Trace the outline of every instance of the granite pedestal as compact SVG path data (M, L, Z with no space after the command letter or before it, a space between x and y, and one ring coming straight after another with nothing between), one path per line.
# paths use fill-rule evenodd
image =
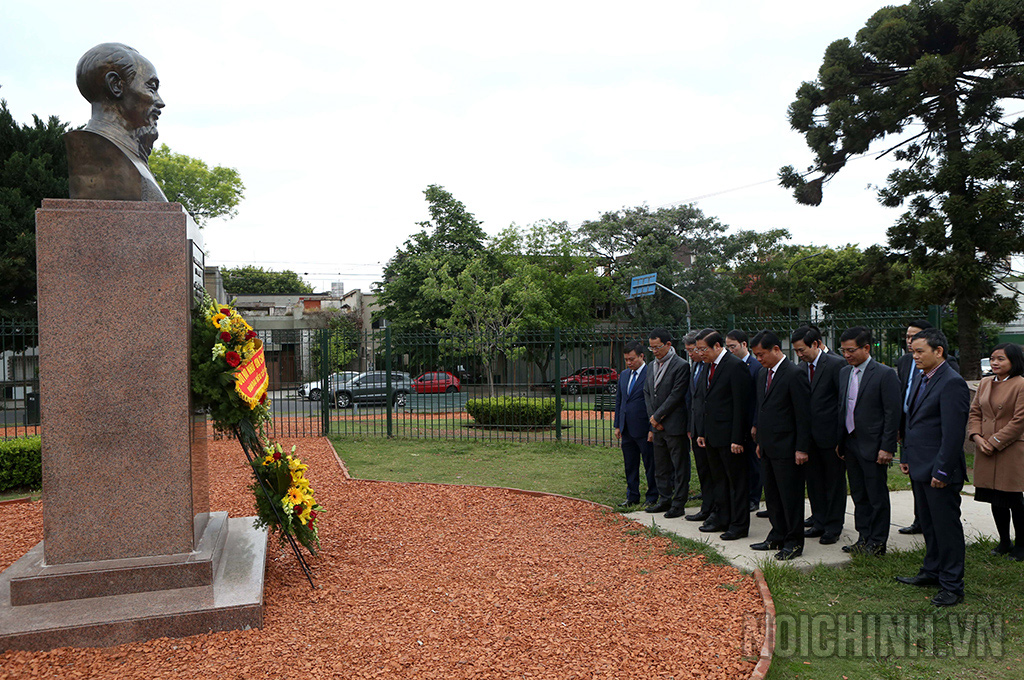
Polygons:
M44 516L44 540L0 576L0 649L115 644L131 640L261 625L262 590L267 534L253 529L251 518L228 520L225 513L210 515L205 418L194 418L189 380L191 311L195 273L202 274L201 237L194 222L177 203L45 199L37 215L37 241Z

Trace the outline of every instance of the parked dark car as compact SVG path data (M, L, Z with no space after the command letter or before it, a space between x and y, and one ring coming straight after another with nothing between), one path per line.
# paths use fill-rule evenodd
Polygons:
M585 391L615 393L618 386L618 372L611 367L599 366L581 368L571 375L561 379L560 383L563 391L575 395Z
M370 371L361 373L340 385L334 393L334 403L339 408L347 408L353 403L387 403L387 371ZM404 406L408 394L413 391L412 381L408 373L400 372L391 372L393 395L393 402L395 406Z
M299 398L314 401L319 401L321 397L321 381L318 380L302 384L297 390L297 394ZM358 375L355 371L333 372L329 377L329 384L334 391L343 383Z
M413 382L413 386L416 392L421 394L452 393L461 391L461 382L457 376L447 372L426 372L417 377Z

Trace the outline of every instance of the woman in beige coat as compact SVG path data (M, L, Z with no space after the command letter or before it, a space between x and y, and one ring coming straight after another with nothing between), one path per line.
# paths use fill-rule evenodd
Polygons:
M982 379L971 407L968 426L969 435L976 445L974 480L977 501L990 503L1000 541L992 553L996 555L1010 555L1018 561L1024 561L1024 459L1024 359L1024 351L1016 344L1006 343L995 346L990 357L993 376ZM1017 544L1011 543L1010 536L1011 517Z

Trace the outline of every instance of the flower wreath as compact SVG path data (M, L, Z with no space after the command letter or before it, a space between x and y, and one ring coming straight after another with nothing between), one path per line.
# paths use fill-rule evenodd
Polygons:
M255 497L257 512L256 526L278 532L281 542L297 540L314 555L319 546L318 515L323 512L304 474L308 468L295 454L295 448L286 456L281 447L266 435L265 427L271 420L265 372L251 375L252 369L262 365L262 344L254 330L230 304L220 304L205 294L203 301L193 312L191 364L191 383L194 407L209 412L215 431L234 434L238 438L250 461L256 480L250 487ZM308 573L300 555L293 544L297 555Z

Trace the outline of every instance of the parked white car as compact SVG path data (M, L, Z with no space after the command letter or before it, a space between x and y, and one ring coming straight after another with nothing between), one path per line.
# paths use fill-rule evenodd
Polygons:
M307 399L313 401L321 400L322 392L321 380L304 383L297 390L298 397L302 399ZM329 394L333 394L340 385L358 375L355 371L333 372L329 377L329 382L330 388Z

